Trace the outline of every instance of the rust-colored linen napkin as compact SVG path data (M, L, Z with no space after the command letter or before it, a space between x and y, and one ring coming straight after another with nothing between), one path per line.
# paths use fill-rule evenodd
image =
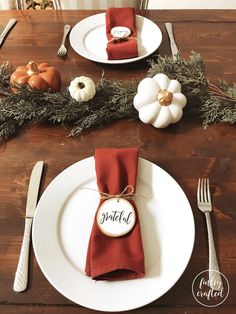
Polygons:
M106 50L107 52L108 59L112 60L119 59L124 59L136 57L138 56L137 36L136 25L135 9L130 7L124 8L110 8L106 10L106 33L108 41ZM130 37L126 40L119 42L109 42L113 37L111 33L111 29L117 26L124 26L129 28L131 32Z
M141 234L140 223L137 208L133 199L129 201L135 209L136 217L136 221L132 230L125 235L118 237L110 237L104 234L100 229L97 224L96 218L97 212L96 213L89 241L85 271L87 275L97 280L115 280L141 278L145 275L144 264L144 255ZM136 184L138 159L138 152L136 148L124 148L120 149L97 149L95 152L95 164L98 188L100 192L108 193L114 195L120 194L126 186L130 185L135 188ZM105 200L101 199L98 209Z

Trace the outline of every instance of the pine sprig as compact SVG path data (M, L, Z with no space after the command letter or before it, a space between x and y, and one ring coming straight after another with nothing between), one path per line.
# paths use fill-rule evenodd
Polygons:
M203 60L199 54L193 51L189 58L190 59L184 59L179 55L177 55L177 60L175 60L171 57L164 57L166 58L159 57L156 61L152 60L150 63L150 68L148 72L149 76L152 77L158 73L164 73L172 79L175 79L179 81L181 85L183 94L187 97L188 103L186 110L188 112L198 114L203 120L203 126L206 128L212 123L218 122L223 123L228 123L232 124L236 123L236 85L230 86L226 81L220 81L218 86L211 83L206 77L205 72L205 68Z
M10 83L11 67L10 63L6 62L3 62L0 67L0 98L2 94L3 95L9 95L10 93Z
M4 140L16 135L18 130L28 123L33 122L45 122L62 125L70 128L69 136L78 136L84 132L92 128L101 128L108 124L120 119L128 119L133 120L138 119L138 113L133 105L133 99L137 91L138 81L113 81L102 78L97 84L95 97L86 103L78 102L71 98L70 94L66 91L55 93L34 90L27 85L19 87L17 93L12 93L10 82L10 77L12 70L9 63L2 63L0 66L0 138ZM171 57L158 57L149 61L150 66L148 72L148 76L151 77L158 73L165 73L172 79L176 79L180 82L183 92L187 98L188 104L185 109L185 113L197 115L202 118L204 128L212 123L219 122L234 124L236 121L236 84L230 85L225 81L220 80L217 86L213 84L206 78L204 62L199 54L193 52L188 59L183 59L179 54L176 61Z
M88 102L84 103L73 100L68 92L53 93L34 90L26 85L21 87L17 94L10 94L0 99L0 138L7 139L15 134L19 128L29 121L40 122L46 121L50 123L71 126L70 136L79 135L84 131L94 127L102 127L106 124L110 123L115 120L122 119L138 119L137 112L133 106L132 100L136 92L136 85L131 82L128 83L130 92L127 94L127 83L114 81L102 80L98 85L96 94L94 98Z

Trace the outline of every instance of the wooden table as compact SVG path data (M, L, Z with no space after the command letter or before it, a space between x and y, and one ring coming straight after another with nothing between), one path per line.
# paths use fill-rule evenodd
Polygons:
M5 314L16 313L48 313L89 313L94 311L84 308L69 301L52 287L42 273L31 250L29 281L28 291L19 294L12 291L12 287L20 250L23 232L26 198L30 173L36 160L44 160L46 165L41 186L40 195L50 183L63 169L76 162L94 154L94 149L101 147L119 147L134 146L138 147L140 156L160 166L177 180L185 192L191 204L196 224L196 237L192 257L184 273L177 283L163 296L151 304L134 311L136 313L177 313L189 313L193 314L206 313L236 313L235 293L236 285L236 233L235 223L236 167L235 163L236 135L234 126L221 124L211 126L204 130L199 119L184 117L179 123L163 130L159 130L139 122L119 121L101 130L93 130L75 139L67 137L68 131L58 126L48 126L36 124L26 128L17 137L0 145L0 312ZM2 11L0 15L0 23L5 24L11 16L17 19L17 24L8 36L0 52L0 62L9 60L13 67L26 64L30 59L40 63L45 61L57 67L62 74L63 88L67 87L72 77L80 75L87 75L95 80L100 79L103 68L107 79L141 79L145 77L148 67L145 61L120 66L99 64L85 59L76 54L70 46L66 59L57 58L56 52L62 36L63 25L67 23L74 25L80 20L97 12L81 11L48 11L44 12ZM149 11L144 14L159 25L163 33L163 41L159 49L161 55L171 55L164 23L168 21L173 22L176 40L183 57L188 57L192 49L200 52L205 61L207 76L215 83L219 77L231 83L235 81L236 69L236 11L196 10L180 10L176 11ZM213 190L214 213L212 217L216 248L221 271L228 278L231 290L227 299L223 304L214 308L208 308L200 305L192 296L191 287L194 277L200 272L208 268L208 251L205 218L197 208L196 201L197 181L199 177L210 177Z

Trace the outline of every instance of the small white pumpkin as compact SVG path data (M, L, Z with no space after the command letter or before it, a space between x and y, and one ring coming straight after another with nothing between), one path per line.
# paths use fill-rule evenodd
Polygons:
M79 102L86 102L93 98L95 96L96 92L96 88L94 83L93 80L88 77L84 76L79 76L81 77L77 77L70 82L69 91L70 94L72 98Z
M169 124L178 122L181 118L183 114L183 109L187 102L186 98L181 92L181 87L180 83L176 80L170 80L167 75L160 73L162 74L157 74L152 78L145 78L139 83L137 93L134 98L133 102L135 107L139 112L139 117L141 121L145 123L150 124L157 128L163 128L169 125Z

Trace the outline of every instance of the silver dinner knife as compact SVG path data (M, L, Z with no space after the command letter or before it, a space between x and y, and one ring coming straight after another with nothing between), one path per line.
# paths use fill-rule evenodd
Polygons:
M170 46L172 54L172 56L174 60L176 59L176 55L177 55L179 51L178 49L174 38L172 24L170 23L165 23L165 25L169 38L170 42Z
M26 208L25 226L24 233L21 250L17 268L15 275L14 285L13 286L13 290L17 292L22 292L27 288L28 278L29 251L30 241L31 229L34 215L36 207L41 178L43 169L43 161L38 161L35 165L32 171L29 184L27 197Z
M0 35L0 48L6 36L10 30L15 24L17 22L15 18L11 18L8 22L6 26Z

